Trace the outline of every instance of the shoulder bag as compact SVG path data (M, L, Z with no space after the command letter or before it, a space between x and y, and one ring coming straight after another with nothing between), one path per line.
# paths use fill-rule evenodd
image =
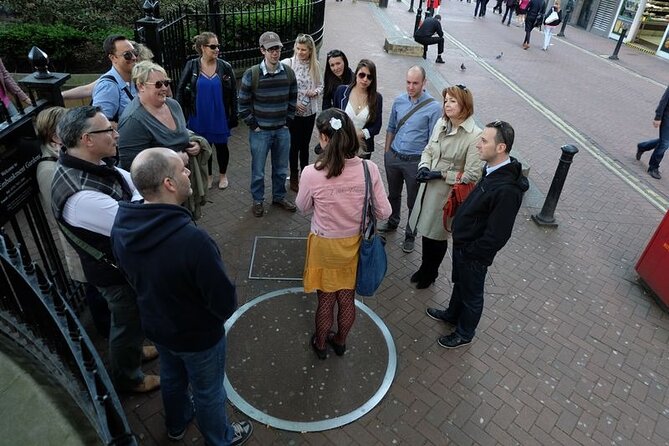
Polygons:
M456 178L456 182L451 189L448 199L443 209L443 224L446 231L451 232L451 222L459 207L476 187L476 183L472 182L468 183L461 183L459 182L463 174L459 172Z
M376 218L373 211L374 210L371 179L366 161L362 160L365 177L365 199L363 205L361 227L362 238L360 247L356 281L356 291L358 295L368 297L373 296L379 287L383 280L387 271L387 259L385 249L385 240L376 233Z

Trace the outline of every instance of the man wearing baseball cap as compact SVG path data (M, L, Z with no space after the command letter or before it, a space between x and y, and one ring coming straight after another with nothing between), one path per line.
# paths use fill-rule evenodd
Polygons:
M252 175L250 188L253 200L253 214L257 217L264 216L264 175L267 156L271 151L272 175L272 204L290 212L296 212L295 204L287 200L285 183L288 173L290 142L290 136L287 124L295 116L297 93L297 84L293 70L280 62L281 57L282 41L276 33L269 31L262 34L259 40L260 50L264 57L260 63L246 70L243 76L239 93L239 118L245 122L249 128L249 144L251 152L251 163Z

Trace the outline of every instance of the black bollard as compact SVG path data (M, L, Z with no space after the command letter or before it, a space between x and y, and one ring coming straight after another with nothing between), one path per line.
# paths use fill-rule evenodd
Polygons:
M418 10L417 11L415 21L414 30L413 34L415 35L415 34L419 27L422 17L422 4L423 0L419 0Z
M531 216L532 220L538 225L543 226L556 226L559 225L555 222L554 213L572 161L575 154L578 153L578 149L573 145L565 145L561 147L562 154L548 193L540 213Z
M611 60L619 60L618 55L618 53L620 49L626 34L627 30L627 28L623 27L621 31L620 37L617 43L613 53L609 58Z
M409 10L408 8L408 12L409 12L413 13L414 11L414 0L411 0ZM397 1L401 1L403 0L399 0Z
M574 8L574 1L572 0L568 0L564 10L565 12L565 17L562 23L561 29L559 33L556 35L559 37L565 37L564 31L565 31L566 26L569 22L572 13Z

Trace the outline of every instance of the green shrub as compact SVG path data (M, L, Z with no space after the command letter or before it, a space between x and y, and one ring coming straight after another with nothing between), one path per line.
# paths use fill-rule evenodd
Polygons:
M23 23L13 23L0 27L0 54L7 69L11 71L26 72L34 71L27 58L29 51L35 45L49 55L50 62L49 69L58 72L99 72L106 71L110 63L102 53L102 42L107 35L114 33L124 34L132 39L133 35L132 28L117 27L99 28L91 33L62 24L46 25Z

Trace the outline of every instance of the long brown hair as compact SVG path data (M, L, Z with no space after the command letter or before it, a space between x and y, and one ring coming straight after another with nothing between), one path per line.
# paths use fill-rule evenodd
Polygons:
M354 75L350 85L351 89L356 85L358 73L362 67L366 67L369 71L372 78L369 86L367 89L367 100L369 113L366 124L373 123L375 120L377 112L377 72L375 64L370 59L361 59L358 64L354 73Z
M337 108L330 108L320 113L316 120L316 126L319 132L329 138L328 145L316 161L314 167L317 170L327 170L326 178L337 177L342 173L345 165L345 160L355 157L359 147L359 144L354 124L346 113ZM336 129L332 127L333 123L341 128Z

